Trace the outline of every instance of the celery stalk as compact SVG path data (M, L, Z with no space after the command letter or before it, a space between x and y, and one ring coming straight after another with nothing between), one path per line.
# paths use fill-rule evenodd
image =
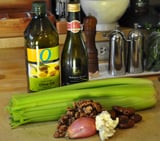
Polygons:
M74 101L85 99L92 99L102 104L103 107L109 109L115 105L127 107L132 107L137 110L141 110L155 106L157 101L156 96L156 91L152 81L146 79L136 78L111 78L113 79L98 80L80 83L62 87L58 88L55 88L38 92L31 94L23 94L13 95L7 108L9 112L11 119L11 126L14 128L20 125L32 122L36 122L54 120L58 120L66 110L67 107L71 106Z

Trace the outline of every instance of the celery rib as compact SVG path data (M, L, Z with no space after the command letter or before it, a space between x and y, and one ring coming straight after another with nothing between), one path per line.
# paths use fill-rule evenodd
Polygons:
M156 91L154 87L153 82L149 80L140 78L113 78L111 79L97 80L80 83L47 90L45 90L31 94L23 94L13 95L7 108L11 118L11 127L14 128L26 123L35 122L54 120L58 120L59 117L65 112L67 107L72 106L73 102L84 99L91 99L96 101L100 103L105 108L110 109L113 105L132 107L137 110L141 110L155 106L157 100L156 95Z

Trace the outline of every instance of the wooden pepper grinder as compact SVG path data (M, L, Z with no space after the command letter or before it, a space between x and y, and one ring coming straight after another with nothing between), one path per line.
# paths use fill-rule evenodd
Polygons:
M86 45L88 52L88 66L89 74L92 75L98 72L99 71L98 62L98 54L95 43L96 29L97 20L94 16L88 15L90 16L86 16L84 19L84 32L86 40Z

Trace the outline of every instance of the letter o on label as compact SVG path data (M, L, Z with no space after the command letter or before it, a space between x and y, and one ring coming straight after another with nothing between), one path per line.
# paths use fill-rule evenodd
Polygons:
M51 50L49 49L43 49L40 53L40 59L42 62L49 61L51 57Z

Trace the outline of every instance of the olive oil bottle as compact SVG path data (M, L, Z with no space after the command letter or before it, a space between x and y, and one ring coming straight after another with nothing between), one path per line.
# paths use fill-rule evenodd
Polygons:
M59 58L59 38L58 34L54 25L52 24L47 16L47 12L46 3L45 1L34 1L32 5L32 12L33 16L31 21L27 27L24 33L25 42L26 60L27 71L28 85L28 90L31 91L38 91L51 88L54 87L58 87L60 84Z
M87 81L88 79L88 56L87 51L82 35L81 31L80 14L80 4L75 2L71 2L67 4L67 10L68 14L67 21L67 34L63 49L61 59L61 79L62 85L66 85L80 82Z

